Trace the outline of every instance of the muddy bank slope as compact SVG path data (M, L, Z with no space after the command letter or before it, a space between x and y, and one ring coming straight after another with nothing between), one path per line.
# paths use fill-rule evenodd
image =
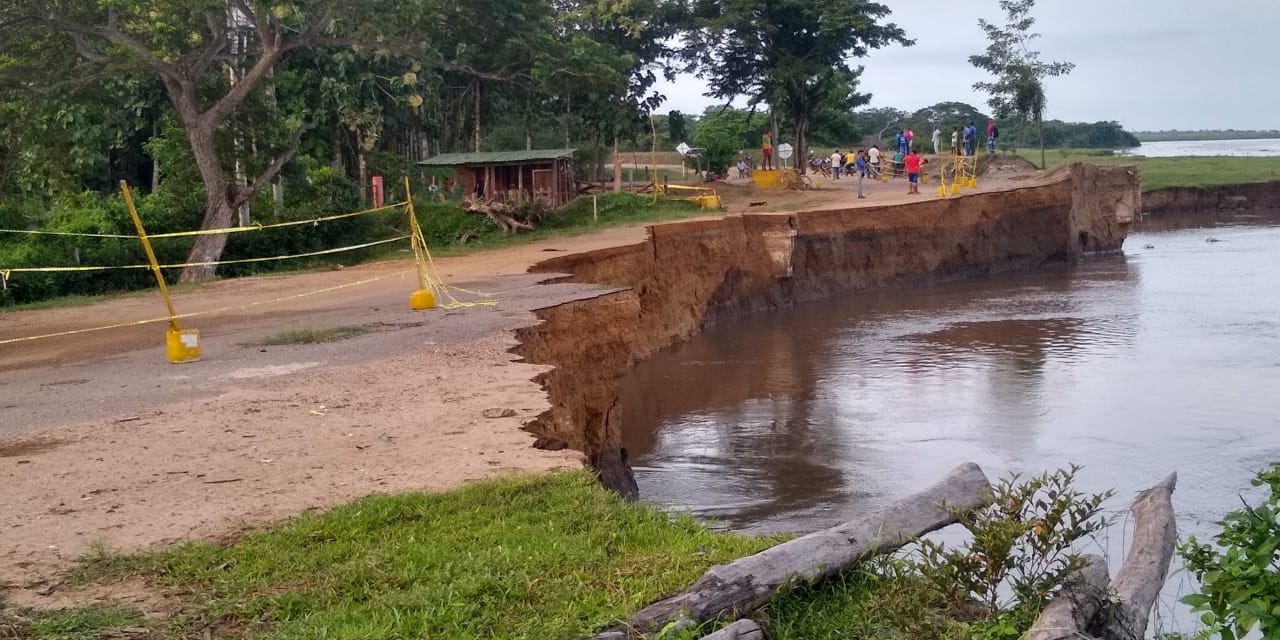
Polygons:
M1017 188L941 200L924 199L915 204L789 214L746 215L653 226L647 242L558 257L535 265L534 271L567 273L572 280L627 288L616 292L543 310L540 325L520 330L517 352L529 361L556 367L538 379L548 391L553 407L530 426L546 445L571 447L585 453L607 486L634 497L635 489L621 444L618 378L632 364L695 333L706 324L748 311L779 308L796 302L886 286L925 284L1078 259L1090 253L1119 250L1140 203L1138 173L1130 167L1104 167L1076 164L1063 167Z
M1222 210L1233 211L1267 209L1280 209L1280 181L1224 185L1210 187L1174 187L1156 190L1143 194L1144 211L1155 214L1190 212L1202 212Z

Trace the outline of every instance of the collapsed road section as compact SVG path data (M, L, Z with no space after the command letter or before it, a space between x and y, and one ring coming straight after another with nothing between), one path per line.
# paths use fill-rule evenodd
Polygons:
M519 330L516 352L530 362L555 366L537 379L549 393L552 406L528 427L545 447L567 446L583 452L605 485L633 499L638 494L621 441L619 380L628 367L657 351L687 338L705 326L746 312L784 307L797 302L892 286L914 286L1079 260L1090 254L1118 251L1141 205L1139 178L1135 168L1071 164L1007 190L894 206L853 208L784 214L753 214L653 226L644 242L552 258L533 266L532 271L565 274L569 281L610 286L608 293L540 310L541 324Z

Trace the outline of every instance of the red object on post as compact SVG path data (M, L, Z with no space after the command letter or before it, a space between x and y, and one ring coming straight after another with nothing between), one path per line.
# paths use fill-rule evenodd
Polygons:
M373 176L371 180L372 182L372 189L373 205L375 208L384 206L384 197L383 178L380 176Z

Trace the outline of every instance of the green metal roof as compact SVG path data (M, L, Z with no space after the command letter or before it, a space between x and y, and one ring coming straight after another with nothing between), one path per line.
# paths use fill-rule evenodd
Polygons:
M575 151L574 149L555 149L551 150L539 150L469 153L457 153L441 154L416 163L422 166L457 166L503 164L513 164L543 161L550 161L563 158L571 157Z

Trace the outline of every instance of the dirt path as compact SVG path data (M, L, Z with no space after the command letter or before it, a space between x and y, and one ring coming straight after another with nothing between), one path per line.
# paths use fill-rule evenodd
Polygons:
M242 529L374 493L446 489L501 473L536 472L580 464L576 453L533 450L531 436L519 428L548 407L544 393L531 379L543 369L512 361L512 330L536 322L532 310L602 293L602 289L580 285L539 285L545 277L525 274L530 265L560 252L577 252L644 241L648 231L640 224L437 261L447 282L496 295L497 305L412 313L406 304L416 278L411 261L392 261L323 272L222 281L176 292L175 304L181 313L202 312L184 325L200 329L205 358L199 363L172 366L164 360L163 322L0 345L0 514L0 594L22 604L40 604L36 591L95 544L131 550L184 539L223 536ZM153 319L164 312L157 293L107 299L88 306L0 313L0 340ZM933 196L907 196L905 182L867 184L867 200L852 199L852 180L809 193L755 192L741 185L720 184L730 211L789 210L892 204ZM366 334L327 344L261 347L261 340L286 328L361 326ZM1009 186L1003 179L984 183L983 191Z

